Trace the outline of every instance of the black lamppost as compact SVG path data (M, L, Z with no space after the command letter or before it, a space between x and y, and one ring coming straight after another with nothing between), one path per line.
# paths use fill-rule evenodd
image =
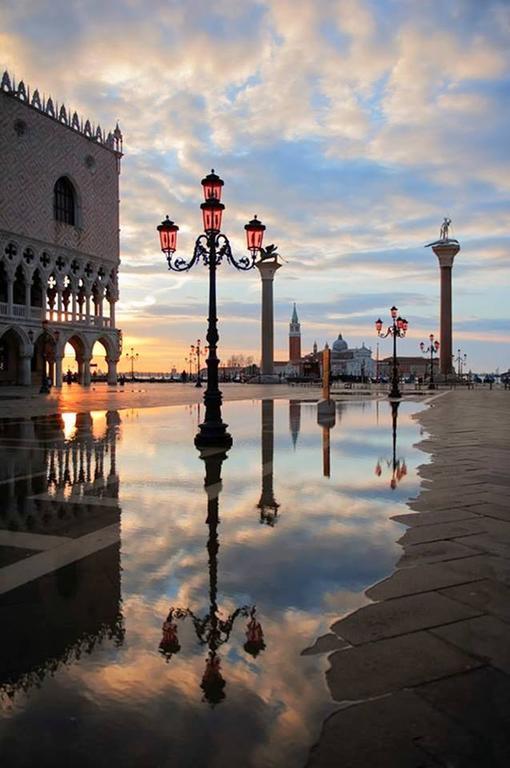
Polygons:
M133 381L135 380L134 373L134 363L138 358L139 357L138 353L135 353L134 348L130 346L130 352L126 353L126 357L131 363L131 380Z
M434 340L434 334L431 333L429 336L429 345L427 348L424 342L420 342L420 347L421 351L425 354L430 353L430 375L428 389L432 390L436 388L434 380L434 360L433 358L434 354L437 354L440 346L440 342L438 340Z
M198 616L189 608L171 607L163 624L159 650L168 662L180 649L177 620L190 618L200 645L206 646L208 650L201 685L205 700L212 706L221 702L225 697L224 689L226 684L221 672L221 660L218 652L221 646L228 642L235 623L238 617L248 618L244 648L247 653L255 657L265 649L264 634L260 623L257 619L255 606L242 605L224 618L218 604L218 565L219 539L218 535L219 515L219 495L221 491L221 466L227 456L226 449L213 451L206 449L199 454L205 463L206 471L204 485L207 496L207 514L208 538L207 542L209 587L209 603L208 612L202 616Z
M200 374L200 368L201 342L198 338L196 346L191 344L192 353L196 356L197 360L197 380L195 386L200 388L202 386Z
M219 338L217 327L216 282L216 268L224 258L237 269L245 271L254 268L256 256L262 251L262 240L265 227L256 217L245 226L250 257L234 258L228 238L221 231L221 223L224 206L221 202L223 180L212 171L202 181L205 202L201 206L205 234L200 234L195 243L193 256L189 261L183 258L174 258L178 230L178 226L167 217L158 227L162 252L166 255L169 269L178 272L188 271L201 260L209 269L209 305L207 339L209 348L207 360L207 387L204 394L205 414L204 422L199 425L199 432L194 440L198 449L210 445L230 447L233 440L227 431L227 425L223 422L221 413L222 395L218 385L218 367L217 346Z
M375 322L376 330L379 337L385 338L390 334L393 338L392 382L391 390L388 396L393 399L401 399L401 394L399 388L398 373L396 339L405 337L408 327L408 321L398 315L398 308L393 306L390 311L393 324L389 326L384 334L382 331L383 323L380 318Z

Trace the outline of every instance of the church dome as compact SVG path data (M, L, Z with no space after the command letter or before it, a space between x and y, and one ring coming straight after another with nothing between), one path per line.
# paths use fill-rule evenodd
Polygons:
M338 354L347 351L348 345L346 341L342 339L342 334L339 334L337 339L333 342L332 349L332 354Z

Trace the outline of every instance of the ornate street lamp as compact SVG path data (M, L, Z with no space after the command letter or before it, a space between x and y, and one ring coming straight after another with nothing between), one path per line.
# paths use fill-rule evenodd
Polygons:
M162 627L162 638L159 645L159 652L169 661L174 654L178 653L181 647L179 642L177 621L190 618L198 641L208 649L201 685L205 700L212 706L221 702L225 697L224 689L226 684L221 672L221 660L218 652L221 646L228 642L235 623L238 617L248 618L244 648L245 652L255 657L265 649L264 634L260 623L257 619L255 606L243 605L224 618L218 604L218 562L219 540L218 534L219 516L219 494L221 490L221 466L226 457L226 450L212 451L206 448L200 454L205 463L206 471L204 485L207 496L207 514L208 538L207 542L209 585L209 608L205 615L198 617L191 608L171 607Z
M130 352L126 353L126 357L131 363L131 380L133 381L135 380L134 373L134 362L138 359L139 355L139 354L135 352L133 347L130 347Z
M397 337L401 338L405 337L408 327L408 321L398 314L398 308L393 306L390 311L392 323L383 334L382 330L383 326L383 321L379 318L375 323L376 330L379 337L384 338L390 335L393 337L393 350L392 373L392 384L389 396L392 399L401 399L401 394L399 389L398 374L396 341Z
M392 414L392 459L386 461L386 465L392 472L390 482L390 489L395 490L398 484L407 474L407 467L405 459L397 458L397 432L398 410L400 402L394 400L391 402ZM375 473L379 478L382 474L382 469L383 459L378 459L375 468Z
M188 260L180 257L174 258L177 238L178 226L167 217L157 228L159 232L161 248L167 259L169 269L178 272L188 271L201 260L209 268L209 305L207 339L209 347L207 361L207 387L204 394L205 414L204 422L200 424L195 443L198 448L215 445L230 447L233 441L221 416L222 394L218 386L218 367L217 346L219 338L217 326L216 283L216 269L225 257L229 263L239 270L246 271L254 268L257 255L262 249L263 226L256 218L246 226L248 246L250 257L234 258L228 238L221 231L222 214L225 207L221 202L221 196L224 183L213 171L201 181L205 200L200 206L202 211L204 231L196 240L192 258Z
M434 334L431 333L429 336L429 345L427 348L424 342L420 342L420 348L422 353L426 354L430 353L430 375L428 389L432 390L436 388L434 380L434 360L433 358L434 354L437 354L440 346L440 342L434 339Z

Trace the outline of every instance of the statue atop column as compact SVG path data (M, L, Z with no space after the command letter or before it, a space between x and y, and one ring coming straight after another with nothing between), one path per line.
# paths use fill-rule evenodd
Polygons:
M458 244L458 240L449 237L449 228L452 222L452 220L448 217L444 217L443 221L440 226L440 232L439 239L426 245L426 247L456 243Z

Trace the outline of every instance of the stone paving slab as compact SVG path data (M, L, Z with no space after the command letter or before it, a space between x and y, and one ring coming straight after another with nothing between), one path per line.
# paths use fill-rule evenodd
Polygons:
M473 549L497 555L503 558L510 559L510 542L508 539L505 541L494 537L494 535L485 533L477 536L459 537L456 541L469 546Z
M508 624L493 616L485 615L446 626L430 629L431 633L453 644L467 653L478 657L482 660L489 660L491 664L505 672L510 674L510 645L508 641L510 633Z
M434 525L437 523L443 523L461 520L475 520L479 517L473 510L473 508L466 508L460 507L455 509L430 512L418 512L395 515L391 519L411 527L416 527Z
M413 566L420 563L429 562L449 561L459 558L466 558L476 554L476 550L464 545L453 541L443 540L445 541L429 542L407 546L404 554L397 563L397 567L401 568Z
M471 557L453 560L448 563L449 567L458 573L464 575L467 579L470 577L474 579L479 578L490 578L508 585L510 585L510 564L508 560L489 554L479 554Z
M441 589L440 593L450 598L485 611L506 621L510 622L510 588L496 581L490 579L487 579Z
M332 629L337 635L355 645L441 625L480 615L480 610L449 599L435 592L429 592L416 595L402 597L365 606L332 625Z
M314 645L302 651L300 655L306 656L333 652L331 651L341 650L348 647L350 645L347 641L343 640L333 633L328 633L318 638L314 644Z
M490 667L485 667L473 671L425 684L413 689L414 693L423 698L438 711L482 737L485 752L480 766L508 766L510 762L510 676Z
M501 503L491 503L484 503L476 505L472 508L474 513L492 518L510 522L510 507L503 506Z
M402 691L393 695L356 705L335 713L325 722L320 742L312 751L307 767L312 768L412 768L425 768L446 764L437 760L437 756L447 757L449 766L462 766L466 768L480 768L486 755L485 744L480 737L463 729L448 717L438 711L412 691ZM462 763L457 761L462 757Z
M434 524L418 526L407 531L397 542L403 546L436 541L456 539L461 539L460 543L463 543L469 546L469 536L473 534L484 533L487 529L484 519L478 519L462 521L452 521Z
M392 576L368 589L366 593L368 597L374 600L386 600L408 595L421 593L474 581L476 577L457 572L446 563L431 563L397 570Z
M337 701L356 701L396 691L402 688L411 686L475 668L484 664L479 659L464 653L426 631L414 633L368 643L336 652L330 656L331 667L325 675L333 698Z

